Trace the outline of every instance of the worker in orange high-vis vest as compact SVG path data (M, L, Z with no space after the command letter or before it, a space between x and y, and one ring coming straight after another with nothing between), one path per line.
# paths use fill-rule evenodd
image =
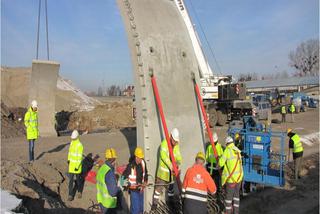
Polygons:
M199 214L203 214L207 213L207 198L208 192L212 194L216 193L216 186L214 181L204 166L205 162L205 156L203 152L199 152L196 156L194 165L188 169L184 178L182 189L183 205L183 214L192 214L196 213Z
M144 153L142 149L143 148L137 147L135 150L134 155L131 159L130 157L129 163L123 173L123 176L128 179L128 184L130 196L130 214L140 214L144 213L144 190L148 182L148 173L146 163L144 159Z
M233 214L231 213L237 214L239 213L240 199L239 194L240 196L240 191L241 183L243 179L243 171L241 157L241 152L234 144L232 137L228 136L226 139L226 147L223 154L219 160L219 164L220 168L224 167L222 174L222 186L226 185L226 196L225 201L226 207L226 214Z

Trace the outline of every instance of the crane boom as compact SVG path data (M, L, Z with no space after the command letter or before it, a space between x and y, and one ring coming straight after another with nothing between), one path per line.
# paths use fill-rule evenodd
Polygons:
M201 78L208 78L213 76L213 73L204 54L199 38L189 15L183 0L175 0L175 2L184 21L188 30L189 34L196 57L198 62L200 73Z

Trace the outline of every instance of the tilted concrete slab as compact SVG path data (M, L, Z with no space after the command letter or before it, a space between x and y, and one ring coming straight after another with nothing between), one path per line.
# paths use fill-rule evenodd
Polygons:
M51 61L47 61L33 60L32 63L32 68L30 85L29 98L29 104L33 99L37 100L39 109L38 110L38 119L40 136L56 136L55 126L54 128L55 120L55 102L57 86L57 81L60 65L59 63Z
M194 163L195 154L199 151L204 151L204 139L200 113L192 79L192 73L195 73L196 82L199 82L198 69L197 62L193 51L192 44L185 25L174 2L169 0L141 0L137 1L129 0L117 0L126 28L134 71L136 101L137 113L137 145L145 149L145 158L151 175L155 177L158 157L158 149L160 144L164 137L159 116L157 112L151 81L149 74L151 69L156 77L169 131L176 126L179 129L181 138L181 150L183 158L181 179L183 179L186 169ZM153 187L151 187L146 190L145 199L146 210L150 209L149 205L152 201ZM149 177L150 182L153 182L153 178Z

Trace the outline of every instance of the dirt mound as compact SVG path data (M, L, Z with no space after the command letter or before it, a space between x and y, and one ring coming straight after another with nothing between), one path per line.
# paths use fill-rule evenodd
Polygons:
M70 130L77 129L81 131L91 131L97 129L107 129L118 128L131 127L135 126L135 122L132 118L132 104L129 102L115 102L103 105L99 105L91 111L81 112L76 112L71 115L69 119L68 129Z
M2 177L1 182L1 188L8 190L12 193L22 198L26 197L32 199L39 199L44 200L44 208L62 208L66 207L59 196L62 194L60 187L61 185L65 180L65 179L61 172L49 164L34 162L33 164L10 161L6 160L1 160L1 173Z
M10 108L6 106L2 101L1 103L1 138L20 137L25 135L25 127L23 121L24 115L27 110L26 108Z
M28 107L28 93L30 86L31 68L15 67L1 67L1 101L5 103L9 107ZM65 79L61 77L58 77L57 85L56 98L56 111L58 112L63 110L70 111L74 111L79 110L83 111L92 110L96 105L102 103L95 99L87 96L70 81Z

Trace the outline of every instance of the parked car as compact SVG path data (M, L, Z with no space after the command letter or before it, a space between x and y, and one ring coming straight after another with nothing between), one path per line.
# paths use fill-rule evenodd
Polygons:
M270 121L271 119L271 106L269 102L256 102L255 105L256 107L255 108L256 118L259 120L266 120Z

